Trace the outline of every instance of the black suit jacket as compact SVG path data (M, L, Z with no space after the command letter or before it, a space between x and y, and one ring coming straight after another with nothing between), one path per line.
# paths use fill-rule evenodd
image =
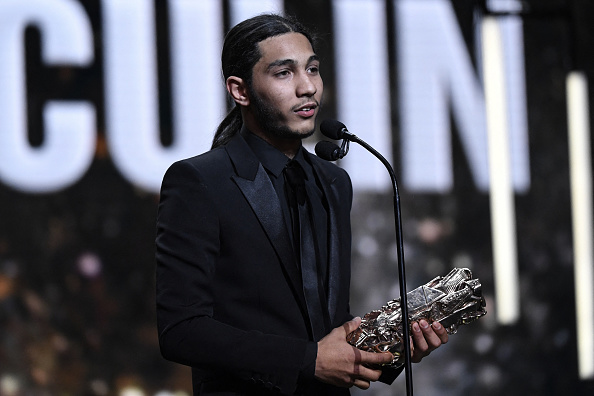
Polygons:
M307 313L300 274L282 213L279 199L266 172L243 138L238 134L226 145L172 165L163 179L157 224L157 309L159 340L164 358L192 366L195 393L224 392L216 394L265 394L277 392L288 394L295 392L306 351L317 347L309 338ZM350 213L352 198L352 187L347 172L306 152L318 176L328 204L328 308L333 328L352 318L349 312L350 258L351 254ZM348 390L331 388L313 380L304 384L304 394L348 394Z

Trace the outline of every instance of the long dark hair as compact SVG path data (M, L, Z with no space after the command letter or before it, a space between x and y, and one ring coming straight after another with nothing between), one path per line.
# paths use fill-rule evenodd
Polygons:
M261 14L240 23L231 29L225 37L221 56L223 77L225 81L231 76L240 77L250 88L252 81L252 69L261 57L258 43L268 38L292 32L303 34L310 42L315 52L315 38L304 26L292 17L286 17L275 14ZM213 139L212 148L225 144L241 129L242 123L241 111L239 106L235 105L218 127Z

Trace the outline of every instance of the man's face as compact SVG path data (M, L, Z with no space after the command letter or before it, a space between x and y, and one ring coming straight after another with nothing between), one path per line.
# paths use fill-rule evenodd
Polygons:
M262 134L270 139L281 138L296 138L300 139L310 136L315 131L315 121L320 108L323 91L323 84L319 71L319 61L306 37L298 33L288 33L282 35L269 38L259 43L260 51L262 56L253 69L252 83L248 88L250 103L250 110L254 118L254 125L250 125L253 133Z

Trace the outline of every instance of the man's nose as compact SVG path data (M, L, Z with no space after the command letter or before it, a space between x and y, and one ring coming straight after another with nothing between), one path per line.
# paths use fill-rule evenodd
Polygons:
M310 96L314 95L317 91L317 86L313 80L312 76L310 76L305 73L299 77L297 88L297 96Z

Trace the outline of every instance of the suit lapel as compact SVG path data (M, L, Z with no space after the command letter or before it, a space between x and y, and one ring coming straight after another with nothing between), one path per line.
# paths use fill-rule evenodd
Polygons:
M237 174L232 176L232 178L253 210L276 252L287 275L289 281L302 308L306 311L305 298L303 292L301 274L296 263L287 229L279 200L271 181L265 170L242 137L238 135L225 146Z

